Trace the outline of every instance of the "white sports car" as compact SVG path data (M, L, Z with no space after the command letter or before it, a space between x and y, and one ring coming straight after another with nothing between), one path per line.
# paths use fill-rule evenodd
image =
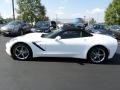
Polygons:
M24 60L29 60L36 57L65 57L76 58L87 59L91 61L93 63L100 63L106 60L113 58L117 49L118 44L116 39L113 38L109 36L107 36L100 34L91 34L83 30L77 29L78 28L74 28L70 29L58 30L51 33L46 34L38 33L32 33L12 39L8 42L6 44L6 50L7 54L13 57L13 59Z

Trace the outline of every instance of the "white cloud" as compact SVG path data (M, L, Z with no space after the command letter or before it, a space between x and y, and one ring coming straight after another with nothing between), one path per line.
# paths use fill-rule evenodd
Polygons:
M64 5L70 1L71 0L61 0L61 4Z
M90 18L95 18L95 20L97 20L99 22L103 22L104 20L104 12L105 10L100 8L96 8L91 10L86 10L86 16Z
M93 18L98 22L103 22L104 20L104 9L98 8L93 9L89 9L84 12L79 11L71 13L65 13L65 7L61 6L60 6L55 10L49 10L48 12L48 16L51 18L57 18L55 17L60 18L67 18L68 19L79 18L77 17L81 18L85 18L87 20L91 18ZM55 11L54 12L54 13L51 12Z
M6 3L9 3L13 0L5 0Z
M70 0L61 0L61 2L66 3Z
M69 18L79 18L77 17L81 18L85 18L87 20L91 18L93 18L98 22L103 22L104 20L104 9L99 8L95 8L93 9L89 10L91 9L87 10L85 11L87 12L82 12L80 11L72 13L74 14L68 15Z
M103 13L104 11L104 9L96 8L92 10L89 10L85 11L89 14L90 14Z
M59 11L55 13L59 16L63 16L65 14L63 13L65 12Z
M5 13L7 12L3 12L2 15L3 18L12 18L12 14L9 12Z
M55 14L59 16L63 16L64 15L64 11L60 10L56 10L55 13Z
M81 13L75 13L71 15L71 18L75 18L82 17Z
M66 8L63 6L58 7L59 10L64 10Z
M64 16L64 11L59 9L54 10L54 12L53 14L53 10L48 10L47 12L47 16L49 16L51 20L52 19L59 18L63 18Z
M54 14L59 18L59 17L62 18L63 18L64 14L64 11L65 7L64 6L60 6L56 9Z

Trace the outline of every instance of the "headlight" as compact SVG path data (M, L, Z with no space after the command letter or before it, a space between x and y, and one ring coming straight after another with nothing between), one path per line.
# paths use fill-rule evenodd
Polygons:
M37 29L33 28L32 27L31 32L35 32L36 30Z

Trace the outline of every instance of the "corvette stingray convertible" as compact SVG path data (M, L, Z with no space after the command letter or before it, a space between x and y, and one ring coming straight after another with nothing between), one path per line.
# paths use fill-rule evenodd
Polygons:
M115 54L118 45L117 40L112 37L103 35L101 34L92 34L80 29L76 28L68 28L66 29L57 30L55 31L47 34L41 33L32 33L18 37L12 39L8 42L6 44L6 51L8 55L12 56L13 59L22 60L29 60L36 57L61 57L76 58L87 59L91 61L93 63L97 63L95 64L101 63L112 58Z

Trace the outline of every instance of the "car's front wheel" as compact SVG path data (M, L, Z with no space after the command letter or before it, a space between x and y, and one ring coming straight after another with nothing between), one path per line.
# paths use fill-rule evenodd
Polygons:
M25 61L23 60L28 60L32 59L32 52L31 48L27 45L22 43L17 43L19 44L16 44L12 47L11 52L13 58L15 59Z
M108 54L107 50L103 47L97 46L98 47L93 47L93 48L89 50L88 55L88 60L89 60L93 63L98 64L103 62L107 60L108 58Z

